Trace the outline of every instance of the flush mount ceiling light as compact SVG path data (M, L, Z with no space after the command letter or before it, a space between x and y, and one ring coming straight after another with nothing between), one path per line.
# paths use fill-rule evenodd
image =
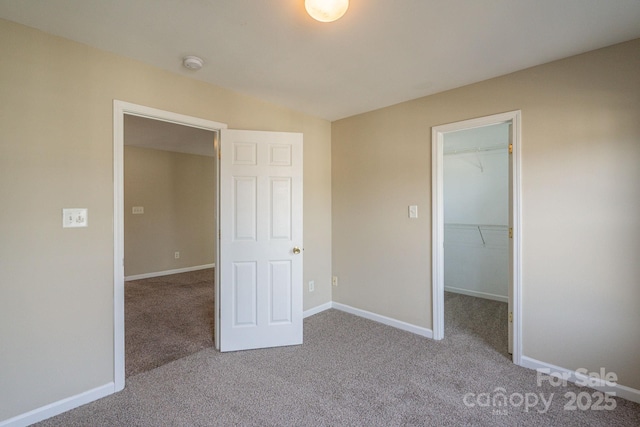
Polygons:
M320 22L331 22L335 21L343 16L347 10L349 5L349 0L305 0L305 8L310 16Z
M183 65L187 68L193 70L198 70L203 67L204 62L202 59L196 56L186 56L183 60Z

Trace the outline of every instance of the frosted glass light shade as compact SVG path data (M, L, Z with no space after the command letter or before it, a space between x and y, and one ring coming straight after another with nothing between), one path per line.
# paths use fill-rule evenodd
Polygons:
M305 0L305 7L309 15L320 22L332 22L343 16L347 10L349 5L349 0Z

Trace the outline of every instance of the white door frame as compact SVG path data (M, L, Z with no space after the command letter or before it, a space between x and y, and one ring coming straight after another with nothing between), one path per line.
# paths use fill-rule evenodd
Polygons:
M114 378L115 392L121 391L125 387L124 340L125 336L124 329L124 115L128 114L181 125L212 131L218 134L219 130L228 128L226 124L121 101L114 99L113 108L113 161L114 169L113 173L114 189L114 224L113 228L114 236ZM214 318L218 320L219 306L218 290L219 284L219 269L216 268L215 292L216 299ZM216 349L219 349L219 322L216 321L215 342ZM219 266L219 239L216 238L217 252L216 266ZM216 214L219 219L219 204L217 195L216 200ZM218 135L215 142L215 149L217 154L219 147ZM218 157L216 154L216 169L219 175Z
M437 126L432 127L432 294L433 338L439 340L444 339L444 189L443 185L444 155L444 134L449 132L503 123L511 122L513 151L511 159L513 170L512 180L511 209L513 213L513 275L512 279L513 287L513 360L515 364L521 365L522 351L522 294L521 287L522 267L521 192L521 110L509 112Z

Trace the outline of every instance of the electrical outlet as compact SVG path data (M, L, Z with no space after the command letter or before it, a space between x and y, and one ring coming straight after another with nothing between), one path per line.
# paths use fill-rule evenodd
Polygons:
M308 286L309 292L314 292L315 288L315 282L313 281L309 281Z
M335 287L339 286L338 285L338 278L337 276L333 276L332 279L332 285Z
M177 250L174 254L175 259L179 259L180 257L180 252L178 251Z

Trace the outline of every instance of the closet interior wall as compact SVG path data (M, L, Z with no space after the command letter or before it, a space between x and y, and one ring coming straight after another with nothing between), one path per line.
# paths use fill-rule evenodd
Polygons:
M445 255L444 268L445 290L463 294L506 302L508 294L508 181L509 177L508 162L509 124L502 124L454 132L444 135L444 208L445 228L444 241Z

